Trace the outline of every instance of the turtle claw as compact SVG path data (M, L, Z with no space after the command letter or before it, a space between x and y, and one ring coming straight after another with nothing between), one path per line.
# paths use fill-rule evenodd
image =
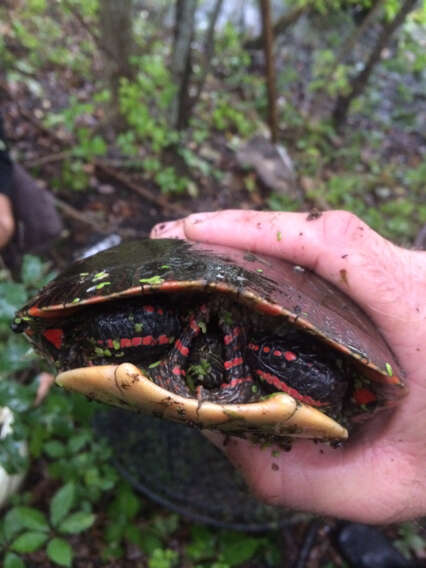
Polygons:
M60 373L56 380L59 385L69 390L75 391L104 403L129 409L139 410L158 416L206 429L216 429L231 434L241 435L245 433L261 437L266 435L276 438L296 437L318 439L324 441L338 441L347 439L348 431L331 418L314 408L301 403L284 393L277 393L257 402L242 404L220 404L210 401L204 401L201 405L196 398L186 398L170 392L157 385L144 375L140 369L131 363L123 363L119 365L109 365L80 368Z

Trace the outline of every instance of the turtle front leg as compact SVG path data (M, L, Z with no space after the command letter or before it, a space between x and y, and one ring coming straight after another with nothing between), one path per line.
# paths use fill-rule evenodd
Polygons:
M158 365L150 369L150 376L156 384L165 389L181 396L188 397L193 397L193 394L187 384L186 379L186 369L191 345L196 337L205 330L210 316L207 306L202 305L195 314L191 314L188 323L181 334L175 342L173 347L166 358Z

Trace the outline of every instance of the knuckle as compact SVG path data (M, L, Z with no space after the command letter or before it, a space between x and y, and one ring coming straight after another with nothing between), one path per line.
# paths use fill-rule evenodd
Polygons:
M323 234L324 240L326 245L349 247L356 245L367 236L371 237L374 233L361 219L351 212L350 211L332 211L326 212L322 215L323 223Z

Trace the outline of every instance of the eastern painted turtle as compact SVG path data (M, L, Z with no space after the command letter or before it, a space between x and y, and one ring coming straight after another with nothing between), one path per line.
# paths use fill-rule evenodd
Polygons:
M15 331L25 333L38 351L56 364L59 384L107 403L144 410L153 414L205 428L217 428L231 433L265 435L272 437L293 436L337 440L347 438L348 426L384 407L395 404L405 393L399 366L372 322L347 296L310 271L278 259L230 248L170 239L146 240L128 242L75 263L40 292L38 296L17 312L13 325Z

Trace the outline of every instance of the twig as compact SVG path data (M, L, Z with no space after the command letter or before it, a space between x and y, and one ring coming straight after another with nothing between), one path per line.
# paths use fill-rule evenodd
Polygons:
M43 125L33 114L25 109L18 103L16 102L19 113L23 116L30 122L38 129L55 142L61 146L63 146L69 141L62 138L48 128Z
M222 8L223 0L216 0L216 3L209 16L209 26L205 36L201 76L198 82L196 93L191 101L191 107L194 108L199 100L211 67L212 58L214 53L214 33L218 17Z
M111 232L111 227L104 225L99 221L95 221L91 219L70 205L58 198L54 196L54 201L55 205L63 214L72 219L80 223L90 226L94 231L107 234Z
M94 166L134 191L149 201L162 208L170 210L179 215L186 216L191 212L177 203L170 203L165 197L152 195L152 192L136 183L124 174L108 166L99 160L94 160Z
M68 151L61 151L57 153L32 159L26 160L20 160L21 163L27 167L33 167L42 165L53 162L60 161L67 158L72 155L71 151L67 150Z
M310 554L313 546L314 546L318 531L321 525L321 521L318 519L313 519L309 524L305 534L304 539L300 547L298 557L295 562L293 568L305 568L306 564L309 559Z
M289 27L299 19L304 12L309 10L309 4L303 4L303 5L294 7L277 20L277 22L273 25L273 29L274 37L282 33ZM263 44L263 39L262 35L258 36L259 37L248 39L244 44L244 48L249 49L261 49Z
M368 13L359 26L355 28L350 36L343 44L336 58L334 63L325 78L325 82L326 84L331 81L337 68L344 60L353 49L359 39L371 24L382 7L384 0L375 0Z
M79 23L85 30L92 39L95 44L99 49L103 51L117 63L118 63L114 54L104 45L99 36L94 33L93 29L84 19L75 7L70 4L67 0L64 0L64 4L70 12L76 19Z

